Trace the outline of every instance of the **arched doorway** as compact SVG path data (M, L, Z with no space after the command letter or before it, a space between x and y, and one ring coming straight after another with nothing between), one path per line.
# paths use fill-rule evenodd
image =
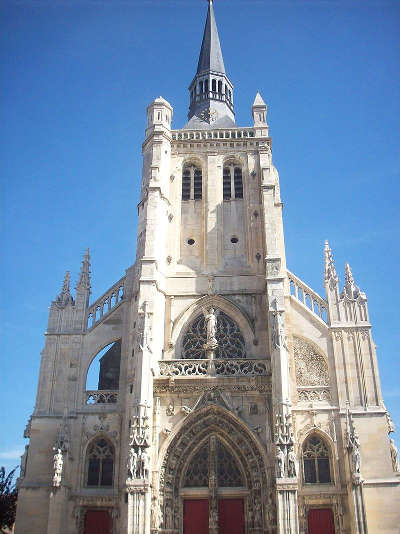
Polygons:
M268 477L264 454L261 448L249 431L234 415L220 406L212 405L201 409L189 415L184 425L170 443L164 456L160 471L159 497L163 520L160 531L177 534L217 534L261 534L272 529L274 522L274 510L273 493L268 483Z

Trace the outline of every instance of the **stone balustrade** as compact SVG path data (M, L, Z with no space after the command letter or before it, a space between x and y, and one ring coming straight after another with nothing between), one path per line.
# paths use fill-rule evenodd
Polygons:
M236 128L234 129L226 129L204 130L205 131L197 130L172 130L172 141L188 140L186 141L195 140L230 139L240 139L255 138L255 130L252 128Z
M298 278L294 274L289 271L287 271L290 287L290 294L298 300L327 324L327 301L324 299Z
M85 393L85 404L89 405L106 404L113 404L117 403L118 399L118 391L114 390L87 390Z
M87 329L89 330L102 320L104 316L114 309L124 298L124 287L125 277L123 277L98 299L94 303L89 306L87 313Z
M159 362L160 373L160 377L195 377L212 375L220 377L221 376L227 377L232 376L266 376L271 374L270 360L248 359L233 359L217 359L213 360L201 359L195 359L164 360Z

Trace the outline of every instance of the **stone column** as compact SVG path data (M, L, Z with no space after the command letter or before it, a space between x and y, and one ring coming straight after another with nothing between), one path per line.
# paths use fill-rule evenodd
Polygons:
M139 480L132 480L127 481L128 503L128 523L127 534L150 534L150 505L149 507L150 486L147 481Z

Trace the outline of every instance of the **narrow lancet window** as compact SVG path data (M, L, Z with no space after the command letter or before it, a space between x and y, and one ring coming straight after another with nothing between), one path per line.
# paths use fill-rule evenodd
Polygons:
M185 166L182 173L182 200L202 200L202 172L201 168L192 165L190 166Z
M331 481L330 462L328 449L322 439L315 435L312 435L305 443L303 447L303 464L304 482L309 484L330 483Z
M223 170L223 200L238 199L243 199L243 188L242 171L241 167L231 164L225 166Z
M102 437L91 444L89 447L87 455L87 486L104 487L109 487L113 486L114 446Z

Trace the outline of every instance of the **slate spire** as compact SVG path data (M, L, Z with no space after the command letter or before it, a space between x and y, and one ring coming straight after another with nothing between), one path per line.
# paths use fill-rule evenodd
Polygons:
M233 99L233 86L226 73L212 0L208 0L208 9L196 74L189 87L190 95L190 105L188 117L189 122L184 128L204 129L226 127L235 127Z
M198 62L197 74L201 74L210 70L219 73L225 74L225 69L220 42L214 12L212 0L209 0L209 5L203 37L201 49Z

